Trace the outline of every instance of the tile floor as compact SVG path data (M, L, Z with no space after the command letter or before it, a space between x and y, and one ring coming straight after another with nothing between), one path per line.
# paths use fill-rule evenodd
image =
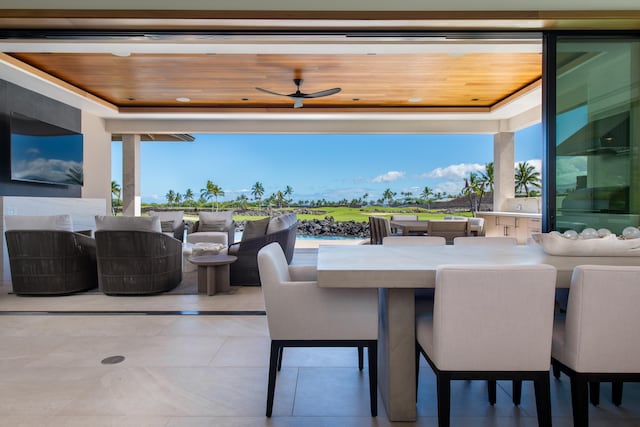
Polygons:
M366 371L358 372L356 349L287 349L277 384L273 418L264 418L269 341L265 315L223 314L264 310L260 288L240 288L233 294L212 296L183 295L143 297L108 297L100 294L44 298L13 296L4 285L0 290L0 426L105 426L166 427L189 426L244 427L263 426L286 427L437 426L434 376L424 361L419 380L418 417L417 423L390 423L381 402L377 419L369 416L368 388ZM497 404L493 407L486 402L486 383L460 381L452 385L452 427L532 427L537 425L532 384L524 383L522 405L516 408L510 402L510 383L499 383ZM610 403L610 386L602 384L601 406L589 408L592 427L623 427L640 426L640 384L625 384L622 407L617 408ZM568 378L551 379L553 426L568 427L572 425ZM146 312L179 310L218 313L213 315L141 314ZM126 357L122 364L102 365L102 359L117 355ZM103 310L131 312L121 314L102 314Z

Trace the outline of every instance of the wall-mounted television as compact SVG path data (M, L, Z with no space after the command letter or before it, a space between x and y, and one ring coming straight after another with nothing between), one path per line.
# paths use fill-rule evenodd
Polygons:
M83 135L12 111L10 120L11 138L11 180L67 185L83 185Z

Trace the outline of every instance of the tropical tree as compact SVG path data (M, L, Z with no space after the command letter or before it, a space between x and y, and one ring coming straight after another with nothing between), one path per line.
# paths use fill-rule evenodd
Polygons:
M282 208L283 204L286 202L284 194L282 191L278 190L273 196L274 203L278 205L279 208Z
M181 193L177 192L176 193L174 197L174 203L179 206L180 206L182 202L183 196Z
M165 196L167 201L167 203L170 207L175 201L175 193L173 190L169 190Z
M191 205L194 200L194 196L195 197L193 192L189 187L185 192L184 196L184 200L186 205Z
M383 192L382 196L383 204L385 200L387 200L389 205L391 205L396 194L397 193L390 191L392 190L388 188Z
M483 197L485 193L485 185L480 176L480 175L474 172L470 172L469 177L465 179L465 185L461 193L466 196L468 199L470 207L470 211L474 214L478 211Z
M287 185L283 193L284 198L285 197L290 196L293 194L293 189L291 186ZM288 206L289 205L291 201L291 197L286 200Z
M247 206L248 198L245 194L242 194L238 196L237 195L236 202L239 209L246 210Z
M531 187L539 189L541 188L541 182L540 173L534 169L536 168L527 162L519 162L515 171L515 187L516 193L521 193L523 189L527 197L531 195L529 188Z
M427 209L430 209L430 205L431 201L430 197L434 194L432 189L430 187L426 186L425 186L420 195L421 198L425 201Z
M112 181L111 184L112 206L112 212L115 216L116 212L116 207L120 205L121 190L121 186L115 181ZM114 202L114 198L115 196L115 200Z
M485 165L485 171L480 173L480 179L484 184L485 190L489 192L494 192L494 162L490 162Z
M205 186L205 188L201 189L201 196L204 200L209 201L213 198L215 199L215 203L216 211L218 210L219 205L218 201L218 197L225 195L221 187L214 183L210 180L208 180ZM212 212L213 210L213 203L212 205Z
M260 208L261 206L261 199L264 193L264 188L261 182L257 181L252 187L251 190L251 194L254 198L254 199L258 201L259 205Z

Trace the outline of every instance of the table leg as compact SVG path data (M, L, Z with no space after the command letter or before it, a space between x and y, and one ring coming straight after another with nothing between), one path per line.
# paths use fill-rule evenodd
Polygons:
M198 293L208 294L208 267L206 266L198 266L197 269L198 291Z
M226 292L230 290L230 267L228 263L224 265L220 265L216 268L215 272L215 276L216 292Z
M216 280L216 276L217 266L210 265L212 266L207 266L206 281L206 292L208 296L214 295L217 291Z
M415 362L415 301L413 289L379 289L378 383L382 398L390 421L416 421Z

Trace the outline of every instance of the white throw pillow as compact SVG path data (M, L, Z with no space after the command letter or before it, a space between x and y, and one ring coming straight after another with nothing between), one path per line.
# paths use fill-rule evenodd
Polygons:
M103 216L95 216L96 226L96 230L106 230L129 231L140 231L161 232L160 218L156 216L140 217L125 217Z
M169 221L173 221L173 230L179 227L183 221L184 211L148 211L149 216L155 216L159 217L160 221L163 222Z
M297 216L294 214L287 214L277 217L271 219L268 225L266 234L271 234L279 231L284 230L290 227L297 222Z
M233 220L233 211L221 211L219 212L199 212L199 222L198 231L222 231L229 230L232 224Z
M18 216L10 215L5 217L6 230L45 230L68 231L73 231L73 223L70 215L33 216Z

